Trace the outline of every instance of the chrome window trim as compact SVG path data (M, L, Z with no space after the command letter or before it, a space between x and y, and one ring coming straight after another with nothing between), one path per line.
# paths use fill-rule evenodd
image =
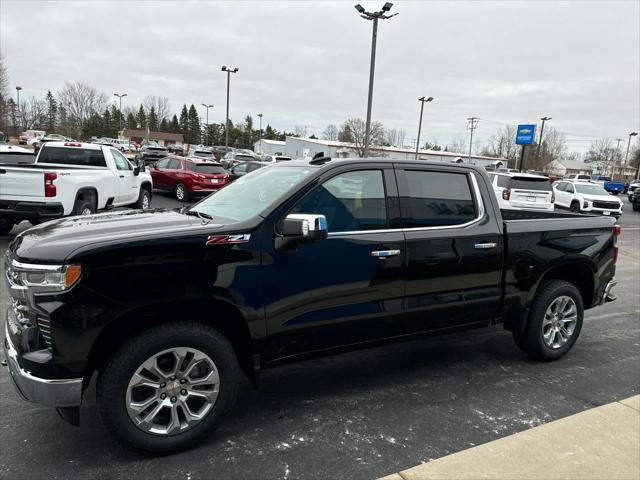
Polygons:
M401 228L393 229L364 230L337 232L329 232L328 237L348 235L357 235L383 233L405 232L455 229L468 227L482 220L485 216L486 211L484 205L477 180L475 174L472 172L465 174L471 177L471 181L474 195L476 200L478 215L472 220L463 224L442 226L422 227Z

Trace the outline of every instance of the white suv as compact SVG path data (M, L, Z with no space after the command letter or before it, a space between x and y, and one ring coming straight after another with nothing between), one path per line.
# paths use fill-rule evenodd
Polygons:
M522 209L554 211L554 199L553 190L548 177L540 175L521 173L507 173L497 172L495 173L489 173L494 192L498 200L498 203L501 209L509 209L518 210Z
M607 215L621 216L623 208L623 202L605 190L601 183L582 181L571 181L561 180L554 183L553 187L556 198L556 204L560 207L567 208L576 213L584 212Z

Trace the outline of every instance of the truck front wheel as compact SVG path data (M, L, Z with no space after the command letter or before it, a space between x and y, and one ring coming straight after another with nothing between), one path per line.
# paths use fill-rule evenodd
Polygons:
M573 284L562 280L548 280L541 285L532 305L527 323L523 331L514 330L513 334L516 344L532 358L543 361L549 361L558 359L565 355L574 345L580 333L583 321L584 310L581 294Z
M216 428L233 406L237 395L240 370L235 352L225 337L214 329L199 323L177 322L157 326L134 337L118 350L100 374L97 387L98 412L107 430L124 446L137 451L159 454L181 450L196 444L211 431Z
M1 217L0 215L0 235L8 235L12 229L14 227L15 223L13 219L9 217Z

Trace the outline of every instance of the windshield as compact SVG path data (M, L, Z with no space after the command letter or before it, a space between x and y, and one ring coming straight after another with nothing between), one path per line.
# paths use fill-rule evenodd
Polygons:
M297 185L314 170L309 167L286 167L280 168L266 167L247 174L194 206L190 210L204 213L213 217L214 221L226 223L233 222L241 222L256 216Z
M602 186L598 185L585 185L575 184L575 187L578 193L596 195L610 195Z

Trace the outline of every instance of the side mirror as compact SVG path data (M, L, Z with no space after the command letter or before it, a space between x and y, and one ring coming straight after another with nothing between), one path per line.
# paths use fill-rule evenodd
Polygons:
M327 221L325 215L311 214L289 214L285 219L282 226L282 233L284 237L301 240L319 240L326 239L328 235Z

